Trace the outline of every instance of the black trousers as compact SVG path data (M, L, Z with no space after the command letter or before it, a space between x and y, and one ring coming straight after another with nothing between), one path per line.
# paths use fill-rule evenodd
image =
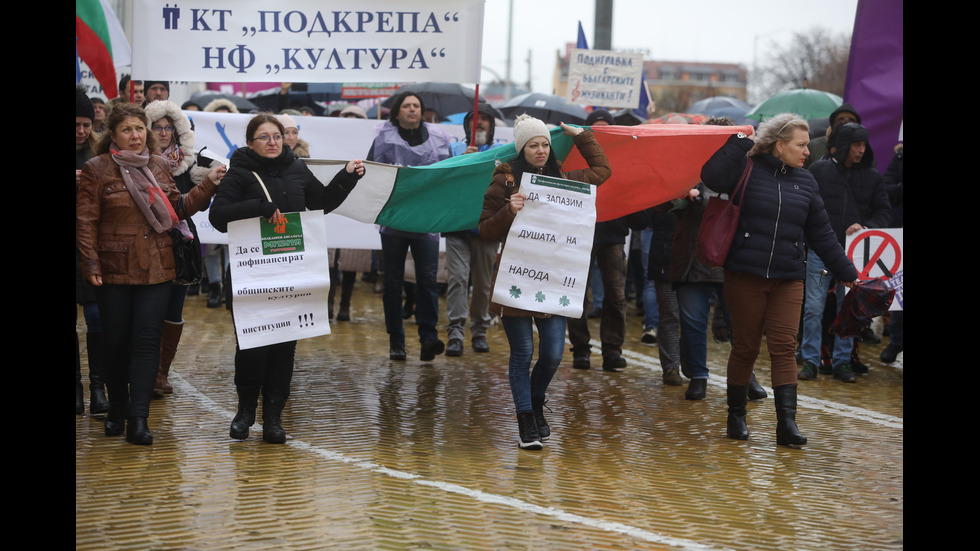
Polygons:
M172 291L172 283L169 281L152 285L116 285L106 284L95 288L103 327L104 375L111 410L115 412L122 407L126 407L126 417L147 418L155 380L159 368L162 325L165 318Z

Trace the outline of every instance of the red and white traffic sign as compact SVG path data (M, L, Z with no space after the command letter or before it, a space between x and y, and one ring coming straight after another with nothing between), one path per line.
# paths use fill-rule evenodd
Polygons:
M903 228L891 229L869 229L860 231L848 237L846 243L846 253L858 270L860 280L867 280L879 278L890 278L903 269Z

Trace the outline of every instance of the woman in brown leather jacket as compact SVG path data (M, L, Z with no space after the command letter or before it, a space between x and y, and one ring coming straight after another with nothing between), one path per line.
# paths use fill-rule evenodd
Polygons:
M98 144L95 157L86 162L82 170L76 205L76 242L81 255L80 266L83 278L95 286L103 325L106 384L110 406L104 429L107 436L120 436L125 429L127 442L149 446L153 438L146 421L159 363L162 326L175 274L172 242L169 232L182 217L190 216L208 203L218 184L209 177L183 197L176 187L165 159L149 153L155 148L154 137L148 130L149 122L143 109L134 104L120 103L111 110L107 122L108 130ZM183 208L177 208L182 197Z
M590 168L563 173L551 147L551 135L543 122L527 115L520 115L514 123L514 136L518 157L510 164L502 164L495 169L491 185L486 193L479 228L482 238L492 241L504 241L517 213L524 207L525 195L517 191L524 171L599 185L612 176L609 162L591 131L562 124L562 129L566 135L574 137L574 142ZM519 448L537 450L542 448L541 441L550 436L550 428L543 415L546 390L561 360L565 342L565 317L509 308L491 302L490 311L499 315L510 345L509 379L517 414L520 437ZM534 350L532 319L539 332L539 356L532 372L531 361Z

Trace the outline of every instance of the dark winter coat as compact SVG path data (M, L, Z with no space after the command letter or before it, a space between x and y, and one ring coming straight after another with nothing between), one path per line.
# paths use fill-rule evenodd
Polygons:
M753 168L746 188L737 230L725 266L726 270L747 273L768 279L803 280L805 276L804 242L822 258L829 269L840 281L853 281L858 278L856 268L846 256L831 227L816 183L808 170L787 166L770 153L753 155ZM731 193L744 170L748 152L755 143L740 133L731 137L702 167L701 179L708 188L720 193Z
M874 168L872 151L869 144L860 162L850 167L844 166L853 141L866 141L867 133L858 134L864 128L852 122L834 130L831 137L835 151L828 157L811 165L809 169L816 181L831 225L840 243L844 245L847 228L856 223L869 228L879 228L888 227L892 209L882 175Z
M670 281L672 248L677 222L677 217L670 209L671 203L664 203L627 216L633 229L640 230L647 228L652 228L651 238L648 253L648 261L646 269L646 279L653 281Z
M712 268L699 261L696 256L696 252L698 235L706 206L710 197L717 194L706 187L702 182L696 186L700 193L696 199L692 201L686 198L675 200L677 224L672 245L670 265L670 279L674 284L689 283L722 283L724 279L724 269L720 267Z
M904 146L901 145L896 147L892 160L890 161L883 178L884 184L889 196L890 201L893 207L891 223L891 227L903 227L904 223L904 201L903 182Z
M224 178L210 209L209 220L218 231L227 232L228 222L259 217L270 218L277 208L281 213L323 209L326 213L334 210L345 200L359 178L356 173L349 173L342 168L328 185L324 186L312 173L302 160L297 159L288 147L284 147L279 156L273 159L264 158L245 146L233 152L230 162L230 168ZM271 197L270 203L253 171L260 176Z

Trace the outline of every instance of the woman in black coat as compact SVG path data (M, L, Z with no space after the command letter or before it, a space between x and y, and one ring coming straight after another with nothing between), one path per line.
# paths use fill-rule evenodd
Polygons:
M227 232L228 222L260 217L274 221L279 220L283 212L314 210L332 211L344 201L364 173L363 163L359 160L349 161L327 186L323 185L283 142L284 128L274 114L260 113L249 122L246 132L247 146L235 151L230 160L230 168L210 209L209 220L218 231ZM263 397L263 439L270 443L284 443L286 438L281 422L281 414L290 391L296 340L243 350L236 347L235 366L235 382L239 399L238 411L230 427L230 437L244 440L254 422L259 392Z
M728 437L743 440L749 435L745 422L747 396L753 368L765 333L771 360L771 375L777 415L777 444L796 446L806 444L807 440L797 429L795 418L797 406L796 341L802 304L805 269L804 244L821 257L835 277L849 287L857 278L857 270L846 255L831 227L815 179L802 167L808 155L809 136L807 122L792 114L781 114L761 124L754 141L741 133L734 135L702 166L702 182L712 191L731 194L750 158L753 165L745 191L736 233L725 263L724 292L733 324L733 348L728 363Z

